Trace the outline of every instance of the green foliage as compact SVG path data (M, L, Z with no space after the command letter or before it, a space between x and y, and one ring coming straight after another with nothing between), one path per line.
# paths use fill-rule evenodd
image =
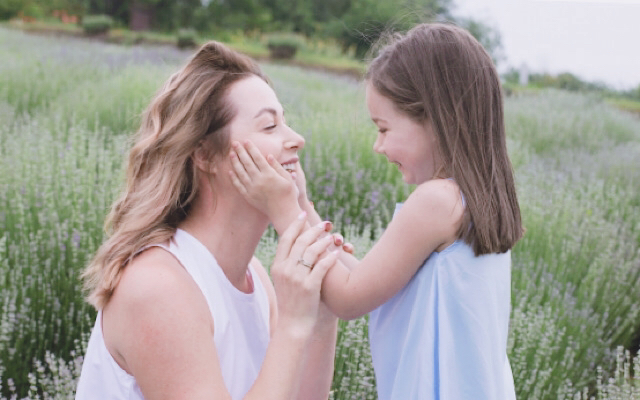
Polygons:
M193 29L186 28L178 30L177 37L177 44L178 48L183 49L197 46L197 32Z
M108 32L113 26L113 19L106 15L88 15L83 18L82 25L84 32L89 35L93 35L104 34Z
M22 9L24 16L39 19L43 18L45 16L45 12L41 6L39 4L35 3L27 3Z
M78 275L103 238L102 222L123 181L123 158L139 115L162 82L185 61L186 55L174 48L132 48L32 36L0 29L0 183L0 375L3 396L70 398L79 372L81 355L96 314L84 301ZM518 394L523 399L586 399L587 394L605 400L629 399L638 394L638 361L634 378L629 373L632 361L618 346L628 348L640 331L640 215L637 211L640 204L640 120L609 105L598 96L542 88L505 99L505 111L508 139L527 234L513 251L511 327L508 348ZM376 133L365 110L363 86L352 79L290 67L265 64L263 69L271 78L290 125L307 140L300 153L310 196L322 216L335 222L336 228L355 244L359 256L367 252L388 222L395 202L404 200L412 189L403 183L395 167L370 150ZM331 399L376 398L367 335L366 318L341 324ZM268 266L277 246L271 231L262 239L256 255Z
M290 59L294 57L297 51L305 46L305 42L302 36L290 33L275 33L269 35L267 38L267 46L270 51L271 57L275 59Z
M12 18L16 16L21 10L23 6L24 0L2 0L0 3L0 20L4 20Z

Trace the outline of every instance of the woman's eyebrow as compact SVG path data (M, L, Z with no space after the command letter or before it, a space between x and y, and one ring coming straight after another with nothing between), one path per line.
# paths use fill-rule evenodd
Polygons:
M254 117L254 119L259 117L261 115L266 112L273 114L274 118L277 114L277 112L275 109L267 107L260 110Z

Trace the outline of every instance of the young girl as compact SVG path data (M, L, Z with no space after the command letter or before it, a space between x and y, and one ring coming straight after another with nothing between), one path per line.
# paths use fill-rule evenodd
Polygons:
M371 63L366 74L366 102L372 120L379 129L373 149L398 166L405 182L418 185L403 205L398 205L393 219L379 240L360 262L344 253L322 282L322 299L341 318L352 319L369 312L369 333L379 399L503 400L515 398L514 384L506 351L510 312L510 250L523 234L512 169L506 146L501 89L497 72L489 55L469 33L457 27L444 24L422 24L385 47ZM249 142L232 153L235 185L246 198L273 218L289 220L300 210L292 202L287 210L282 205L280 190L288 185L281 168L268 156L266 162ZM318 222L319 218L306 203L300 202Z
M320 302L320 286L325 273L339 256L326 251L332 244L332 236L318 237L328 229L325 222L303 232L304 213L280 224L246 202L235 190L227 173L231 167L228 157L231 140L252 140L257 151L272 155L289 170L289 182L296 172L299 151L305 140L283 122L283 108L255 62L213 41L203 46L182 70L172 76L148 107L129 157L126 188L109 215L110 236L101 246L84 274L92 303L99 311L88 345L76 395L76 399L319 399L327 400L331 383L338 321ZM282 234L271 270L273 285L266 271L253 254L270 221ZM283 200L297 202L298 194L292 187ZM298 261L314 259L313 269Z

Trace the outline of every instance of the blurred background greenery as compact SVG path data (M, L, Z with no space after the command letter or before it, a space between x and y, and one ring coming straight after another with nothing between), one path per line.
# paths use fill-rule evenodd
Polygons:
M301 159L307 175L310 196L318 209L364 254L389 220L395 202L404 200L412 188L404 185L395 169L371 151L374 130L365 111L361 81L369 45L386 29L402 30L422 21L453 20L469 29L489 50L497 63L502 62L499 32L480 21L455 19L452 0L294 0L0 0L0 143L0 398L72 398L87 338L96 312L84 302L78 275L103 238L102 224L109 206L123 183L123 157L141 112L161 83L193 53L193 47L212 38L260 59L289 115L288 123L308 140ZM640 342L640 149L640 87L620 92L569 73L554 75L510 70L502 76L509 150L514 166L527 234L513 251L512 313L509 349L519 399L640 399L640 363L631 363ZM332 399L375 399L375 386L368 348L366 318L341 323ZM290 61L269 60L269 45L294 45L298 50ZM276 246L273 232L266 234L256 254L268 266ZM341 73L336 74L300 69L298 65Z

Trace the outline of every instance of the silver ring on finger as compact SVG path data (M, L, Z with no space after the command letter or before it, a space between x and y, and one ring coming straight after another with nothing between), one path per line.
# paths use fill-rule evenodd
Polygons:
M297 262L297 263L302 265L310 269L311 270L313 269L314 265L307 262L302 258L300 258Z

